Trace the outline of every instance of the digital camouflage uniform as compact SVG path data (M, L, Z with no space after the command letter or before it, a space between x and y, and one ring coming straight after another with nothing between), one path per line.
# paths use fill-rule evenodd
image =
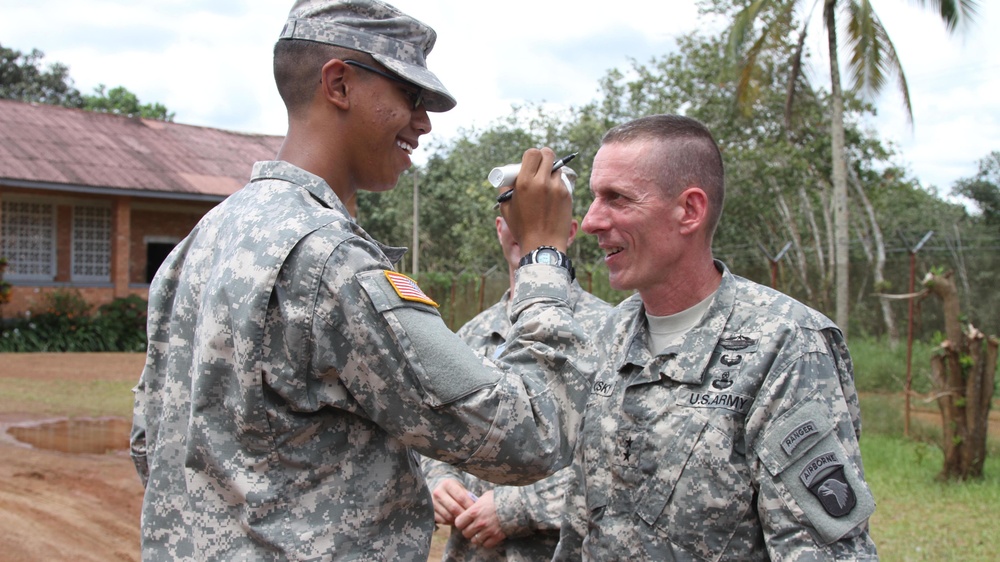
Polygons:
M426 560L433 528L433 509L415 452L452 462L484 478L510 484L532 482L566 465L590 380L566 351L587 345L586 336L572 320L568 274L559 267L536 265L519 270L514 299L515 338L501 368L475 354L445 326L434 306L415 301L422 295L416 286L393 289L386 272L403 251L379 245L355 224L329 186L319 178L284 162L258 162L250 183L211 211L167 258L150 287L147 363L135 391L132 455L146 488L142 512L142 552L145 560Z
M723 274L721 285L703 320L657 356L650 354L644 308L637 294L620 304L595 340L601 353L598 374L593 384L574 464L581 473L574 483L585 491L570 510L569 525L564 522L557 560L871 560L877 558L867 525L875 505L864 479L859 447L860 417L851 361L842 333L828 318L783 294L731 274L720 261L715 264Z
M528 486L497 486L468 474L446 463L425 457L421 460L429 488L433 491L444 479L451 478L459 481L472 493L479 497L492 489L497 515L506 538L499 546L490 549L475 545L458 531L453 530L446 546L443 561L528 561L549 560L552 556L559 538L559 529L565 506L564 495L574 472L568 467L551 476ZM511 325L508 313L510 294L509 289L498 302L466 323L457 333L470 347L488 357L498 356ZM574 281L571 289L576 299L573 315L587 333L592 333L606 320L611 308L606 302L586 292Z

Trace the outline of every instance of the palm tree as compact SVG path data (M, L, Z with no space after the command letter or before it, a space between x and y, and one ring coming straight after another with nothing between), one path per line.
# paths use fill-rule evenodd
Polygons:
M756 67L756 58L774 34L786 32L797 8L810 4L813 9L822 1L823 14L830 65L831 92L832 198L833 203L836 322L846 334L848 326L848 258L849 232L846 159L844 149L844 102L841 84L839 59L838 16L846 21L844 45L849 53L848 67L852 90L874 97L882 90L889 75L895 73L908 117L912 124L912 110L906 79L893 45L873 7L871 0L752 0L745 8L738 12L729 31L728 59L738 62L737 100L741 107L747 107L752 89L748 87ZM961 23L971 22L977 11L978 0L912 0L924 7L931 6L940 16L950 32L954 32ZM802 64L806 28L811 12L804 20L797 47L790 62L793 71L789 84L786 106L786 126L790 123L791 107ZM767 13L770 17L751 46L745 50L745 44L754 30L754 23Z

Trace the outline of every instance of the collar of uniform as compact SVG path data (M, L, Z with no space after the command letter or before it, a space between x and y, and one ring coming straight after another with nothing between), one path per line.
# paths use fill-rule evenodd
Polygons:
M350 227L354 235L359 237L376 246L396 268L399 261L403 258L408 250L406 247L398 247L385 245L377 240L352 219L350 222Z
M503 314L503 319L490 324L494 326L491 332L491 336L498 336L501 340L506 341L507 333L511 326L511 288L507 288L501 297L498 302L499 310ZM498 329L500 325L503 325L503 333Z
M261 161L255 163L251 177L251 182L266 179L274 179L288 182L306 189L315 198L325 206L336 210L353 221L347 209L337 196L333 190L322 178L292 164L282 161Z
M628 318L627 335L623 341L624 353L620 354L611 349L613 356L621 357L620 362L616 367L620 374L629 364L644 368L652 359L652 355L649 349L649 335L645 320L644 306L637 292L618 305L619 310ZM617 341L612 345L619 345Z
M734 277L720 260L715 260L715 266L722 274L722 280L715 299L701 322L685 334L675 343L653 357L649 349L649 339L648 326L645 320L644 307L640 306L634 315L629 339L628 350L619 369L630 363L641 366L656 362L650 369L645 370L645 376L650 383L661 378L668 378L682 384L701 384L709 362L733 310L736 297Z
M285 181L307 190L319 203L341 214L350 224L354 234L368 241L379 248L389 261L394 265L398 263L409 249L402 247L387 246L370 236L361 226L356 223L341 200L323 179L309 172L287 162L281 161L262 161L254 163L250 182L269 179Z

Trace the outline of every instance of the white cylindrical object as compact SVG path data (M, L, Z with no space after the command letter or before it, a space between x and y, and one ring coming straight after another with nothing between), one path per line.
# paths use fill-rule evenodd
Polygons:
M520 164L510 164L493 168L488 175L488 180L493 187L498 188L507 187L513 185L521 166Z
M488 175L488 181L493 187L498 188L508 187L513 185L520 170L521 164L509 164L500 167L496 167L491 170ZM573 185L569 178L565 173L561 173L561 177L565 185L571 196L573 195Z

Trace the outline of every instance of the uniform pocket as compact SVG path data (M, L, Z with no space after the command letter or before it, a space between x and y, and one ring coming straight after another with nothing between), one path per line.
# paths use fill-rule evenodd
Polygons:
M861 475L858 460L848 454L835 429L833 413L817 398L809 396L778 420L762 440L757 451L758 456L771 475L775 477L779 492L786 502L798 507L791 510L804 524L813 528L824 542L829 544L846 536L869 518L874 511L875 505L871 492Z
M709 418L691 409L683 409L665 418L664 428L670 428L670 432L648 431L640 468L649 475L636 495L636 515L672 542L701 557L714 559L723 552L741 523L752 508L753 494L745 459L733 450L732 440L728 434L709 423ZM671 436L665 439L658 437L665 433Z

